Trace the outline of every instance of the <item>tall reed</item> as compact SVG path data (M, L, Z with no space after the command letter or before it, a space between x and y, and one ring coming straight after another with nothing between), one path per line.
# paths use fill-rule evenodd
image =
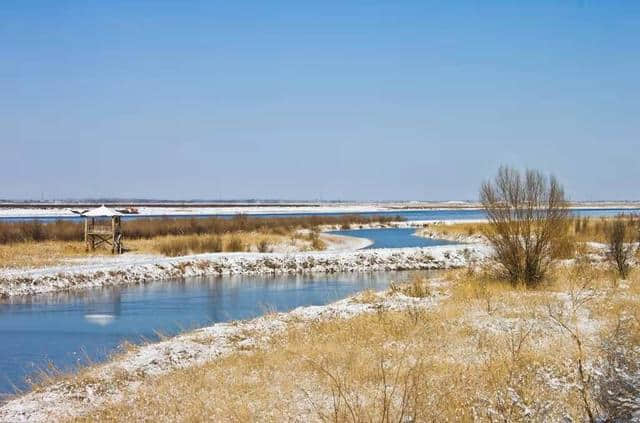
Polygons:
M208 234L221 235L226 233L245 232L259 232L283 235L287 234L296 229L312 229L322 225L332 225L340 227L352 225L362 225L375 222L386 223L405 220L399 216L367 216L355 215L323 216L319 215L294 217L251 217L244 215L237 215L230 218L215 217L197 218L143 218L127 219L123 221L123 229L127 239L148 239L160 236L177 235L201 235ZM25 222L0 222L0 244L10 244L19 242L56 240L61 241L75 241L82 240L84 227L83 221L73 221L59 220L47 223L37 220Z

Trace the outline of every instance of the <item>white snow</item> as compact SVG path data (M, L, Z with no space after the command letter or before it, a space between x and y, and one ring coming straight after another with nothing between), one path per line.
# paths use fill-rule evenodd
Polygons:
M375 249L355 251L346 251L350 246L332 251L287 253L214 253L191 255L173 258L157 256L130 254L112 257L97 258L77 263L33 269L0 269L0 295L5 297L81 289L104 286L144 283L160 280L210 275L255 274L281 274L359 272L401 270L438 269L464 266L470 257L483 258L490 253L489 247L482 244L468 244L418 248L388 249ZM358 240L364 246L369 240Z
M80 377L84 382L63 379L53 384L10 400L0 408L0 421L23 422L44 422L82 415L110 401L116 401L134 393L139 384L136 380L136 375L158 375L167 373L174 369L194 366L217 359L247 346L261 347L274 335L284 330L289 323L299 325L321 320L349 318L363 313L376 312L383 308L395 310L419 307L434 307L442 297L413 298L398 294L378 293L376 304L362 304L348 298L329 305L301 307L287 313L280 313L242 322L220 323L163 341L142 346L112 361L89 369ZM123 383L113 382L124 375L128 376Z
M123 214L113 209L109 208L108 208L103 205L102 206L91 210L85 213L83 213L83 216L92 217L107 217L120 216Z
M139 213L133 216L172 216L224 215L247 214L247 215L305 213L354 213L388 211L395 211L395 209L381 205L337 205L315 206L259 206L207 207L200 207L196 205L190 207L174 207L170 206L160 207L152 207L142 206L136 207ZM77 216L70 208L33 208L0 208L0 217L46 217L51 218Z

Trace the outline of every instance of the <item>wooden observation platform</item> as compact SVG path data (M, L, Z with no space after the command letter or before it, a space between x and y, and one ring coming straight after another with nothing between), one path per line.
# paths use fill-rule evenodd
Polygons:
M85 241L87 251L93 251L97 247L104 244L111 247L112 254L121 254L123 250L123 234L121 226L121 213L115 210L103 206L89 211L83 214L85 221Z

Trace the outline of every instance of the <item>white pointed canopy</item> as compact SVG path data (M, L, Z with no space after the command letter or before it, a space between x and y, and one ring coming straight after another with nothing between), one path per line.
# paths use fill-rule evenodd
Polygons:
M121 213L113 209L105 207L103 204L102 206L95 209L93 209L83 214L83 216L90 217L108 217L119 216L122 214Z

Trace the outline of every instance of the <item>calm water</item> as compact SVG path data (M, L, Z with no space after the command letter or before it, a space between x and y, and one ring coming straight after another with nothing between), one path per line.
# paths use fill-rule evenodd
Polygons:
M381 229L363 229L335 231L329 233L365 238L372 240L374 243L366 248L393 248L416 247L426 247L442 245L459 244L459 243L450 241L426 238L415 235L416 228L385 228Z
M0 343L0 396L12 392L14 386L20 389L26 387L25 378L52 363L57 368L69 370L88 361L101 361L125 341L158 340L158 333L169 335L217 322L251 318L262 314L267 310L287 311L300 306L325 304L366 289L383 290L391 280L402 278L401 271L363 274L241 277L214 277L160 282L139 286L112 287L69 293L13 298L0 304L0 339L7 341ZM443 245L451 243L414 236L414 229L390 229L335 231L342 234L373 239L377 248L392 248Z
M147 285L87 290L77 294L42 295L29 298L12 298L10 303L0 303L0 395L13 392L13 386L24 389L26 376L53 363L57 368L68 369L86 362L87 357L93 361L101 360L124 341L139 342L143 339L154 340L158 338L156 331L168 335L217 322L250 318L261 315L267 310L287 311L300 306L325 304L366 289L382 290L392 281L406 277L401 271L362 274L318 275L262 277L217 277L158 282Z
M471 220L484 219L486 214L481 210L429 210L407 211L399 210L397 211L367 212L361 213L298 213L276 214L257 214L248 216L275 218L281 217L322 216L336 216L356 214L366 216L387 216L391 217L398 216L404 217L407 220L444 220L448 219L463 220ZM623 213L627 214L632 213L640 213L640 209L575 209L571 212L577 216L597 217L614 216ZM62 218L24 217L0 217L0 221L22 221L39 220L44 221L67 220L81 220L81 216L70 216ZM186 218L196 218L211 217L230 218L234 216L230 215L214 215L201 215L197 216L189 215L156 216L157 217ZM122 217L126 220L131 219L149 218L152 216L139 216L132 215Z
M125 341L158 340L157 332L167 335L217 322L250 318L263 314L267 310L287 311L300 306L325 304L365 289L383 290L390 281L404 278L402 271L360 274L259 277L215 277L152 283L147 285L87 290L73 294L43 295L5 300L0 305L0 397L26 386L25 378L50 363L61 369L68 370L79 364L103 359ZM414 229L377 229L369 230L336 231L343 234L368 238L374 241L374 248L414 247L450 244L446 241L436 241L414 236ZM399 214L410 220L449 219L475 219L483 216L479 211L421 211L417 212L386 213L392 215ZM590 210L589 215L600 216L599 212ZM618 212L607 210L610 215Z

